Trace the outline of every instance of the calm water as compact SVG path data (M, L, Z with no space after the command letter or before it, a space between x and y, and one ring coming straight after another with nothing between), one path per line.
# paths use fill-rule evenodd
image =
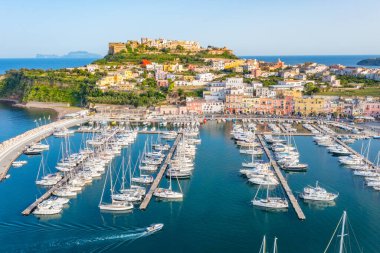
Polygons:
M4 74L7 70L24 68L33 69L56 69L72 67L78 67L83 66L92 62L97 59L45 59L31 58L19 59L21 58L14 59L10 59L0 58L0 74Z
M49 115L52 121L56 117L56 113L50 110L40 110L42 109L34 110L35 109L26 110L21 108L11 107L11 105L7 103L0 103L0 142L20 134L37 126L34 120L36 120L40 123L38 124L50 122L48 121Z
M341 64L347 66L358 66L357 63L361 60L371 58L376 58L380 55L325 55L327 56L319 55L314 56L310 55L306 55L304 56L242 56L243 58L263 60L263 61L274 62L280 58L286 64L292 65L299 64L307 62L313 62L328 65Z
M71 200L69 207L65 209L61 216L53 219L39 219L34 216L23 217L20 212L45 191L34 184L40 160L39 156L27 158L29 162L25 167L10 170L11 178L0 184L0 200L2 204L0 211L0 248L2 252L22 251L27 252L105 251L114 252L193 252L258 252L263 234L268 235L271 244L274 236L279 237L279 252L323 252L341 215L343 210L347 210L352 227L365 252L374 253L380 250L379 232L380 228L380 194L365 187L361 178L354 177L351 171L339 165L337 158L330 155L324 147L315 146L311 137L295 137L296 142L301 153L301 161L310 164L308 173L286 175L292 189L296 193L308 184L313 184L317 180L340 194L335 206L326 208L300 203L307 217L306 221L299 221L292 210L280 213L269 213L251 207L250 202L256 192L256 188L250 185L237 173L244 159L230 138L231 124L206 123L201 129L202 144L198 146L194 174L191 180L180 182L185 195L183 202L172 203L152 201L146 211L135 210L129 214L119 214L101 213L97 207L100 199L105 177L87 186L77 198ZM48 141L52 147L45 156L51 170L57 161L61 139L50 137ZM126 157L130 151L134 163L143 148L147 136L139 135L136 143L123 151ZM160 232L150 236L144 236L143 229L150 224L159 222L164 223L166 227ZM78 150L83 138L83 134L76 134L71 140L73 150ZM374 160L376 151L380 150L380 141L372 142L373 151L370 156ZM120 163L120 157L113 161L117 168ZM356 149L360 149L361 143L352 144ZM167 182L163 179L162 186L167 186ZM25 116L25 123L32 120ZM1 120L0 127L5 123ZM278 188L277 194L282 194Z

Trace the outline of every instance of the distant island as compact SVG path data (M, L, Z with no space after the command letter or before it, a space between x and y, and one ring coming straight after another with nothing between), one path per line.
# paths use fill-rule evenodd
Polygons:
M357 65L366 66L380 66L380 58L376 58L372 59L368 59L362 60L357 63Z
M48 59L59 58L75 59L82 58L82 59L87 58L91 58L93 59L98 58L102 58L102 56L97 54L86 52L88 51L75 51L73 52L69 52L68 54L60 56L59 55L49 54L38 54L37 53L36 58Z

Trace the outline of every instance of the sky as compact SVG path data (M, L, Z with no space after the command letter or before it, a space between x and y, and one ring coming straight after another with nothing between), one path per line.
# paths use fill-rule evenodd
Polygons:
M203 45L226 46L234 50L237 55L333 55L356 54L371 55L380 54L380 0L374 0L171 0L63 0L0 0L0 58L23 58L34 57L37 53L62 55L71 51L84 50L94 53L105 55L108 48L108 42L134 40L144 37L189 40L199 41Z

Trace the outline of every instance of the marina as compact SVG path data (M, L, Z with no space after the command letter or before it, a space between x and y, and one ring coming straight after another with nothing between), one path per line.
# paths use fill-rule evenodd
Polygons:
M293 226L293 234L308 241L302 234L306 231L319 238L310 243L316 248L315 252L321 252L326 245L343 208L348 210L357 232L360 227L354 218L362 213L349 204L353 194L376 198L375 192L362 185L362 179L354 176L352 172L339 167L338 158L330 155L325 147L320 147L313 142L313 136L291 134L282 132L278 135L272 133L273 137L286 139L291 135L298 148L302 161L310 165L306 173L285 173L272 164L274 173L281 174L300 210L298 214L279 177L279 182L289 203L289 207L296 212L268 212L251 208L250 203L257 192L257 187L247 186L237 182L242 180L236 175L243 158L250 160L250 154L242 154L228 139L225 133L231 130L232 122L220 122L210 121L200 126L199 138L203 141L198 147L194 162L195 169L191 176L191 180L179 180L164 176L168 170L162 168L166 161L169 169L173 157L168 158L173 148L173 155L177 154L173 147L182 144L180 127L176 127L177 134L169 141L169 147L157 144L163 135L172 129L172 123L165 127L155 125L156 129L152 131L153 125L148 125L148 130L142 130L144 124L138 128L136 141L121 152L121 156L116 156L110 164L113 169L113 179L118 181L117 169L122 163L122 157L126 159L131 155L131 167L138 167L140 154L145 150L144 146L162 148L168 148L167 153L154 177L153 183L147 187L147 194L130 213L110 212L99 211L98 205L104 184L108 194L109 188L105 174L87 186L74 198L70 198L69 207L65 207L63 212L57 216L53 215L38 216L34 215L22 216L20 222L30 222L36 226L42 222L49 224L69 223L73 221L79 222L76 217L78 211L82 214L80 224L87 226L97 225L103 227L101 220L105 220L108 225L117 226L120 222L135 224L140 227L146 224L155 224L159 222L165 224L164 228L154 237L136 241L127 247L131 250L147 250L154 246L162 236L171 236L175 238L178 230L171 228L170 222L175 222L178 226L190 229L189 233L198 233L197 240L202 240L202 245L210 250L222 250L217 244L221 239L211 238L211 244L201 238L226 225L222 218L226 215L230 217L227 224L232 224L232 230L221 233L222 238L236 241L243 240L252 241L250 236L240 233L238 237L233 234L243 228L258 237L252 242L259 247L263 232L271 237L277 236L280 250L292 252L300 248L293 237L286 236L283 226ZM46 139L50 147L50 151L43 151L42 155L30 156L21 155L18 160L28 162L21 167L10 170L11 177L0 184L0 191L7 189L17 192L24 192L25 186L32 190L25 200L13 203L5 202L16 216L31 203L35 202L38 193L38 198L46 198L60 186L59 184L41 193L41 188L36 188L34 181L40 159L45 156L50 167L56 167L57 157L46 157L45 152L59 153L60 146L64 139L51 136ZM329 192L339 192L339 197L332 203L312 203L297 197L307 185L315 186L315 181L320 181L323 187L328 186ZM155 199L153 194L148 197L149 192L154 193L156 188L166 189L171 178L174 191L183 193L184 197L179 201L168 202ZM91 136L91 132L85 134L78 132L69 137L74 152L79 152L83 148L83 136ZM277 164L271 150L267 147L263 135L257 133L259 148L264 144L262 159L266 160L269 151L268 161ZM202 250L197 245L181 239L176 248L188 253L188 247L191 251ZM207 217L209 225L196 228L191 224L197 222L198 217ZM361 139L347 146L361 154L359 142L369 142ZM378 146L378 142L372 141L372 151L368 159L376 162L373 152ZM376 243L360 236L361 242L376 248ZM233 249L235 244L224 244L223 249L228 251ZM326 222L326 229L321 228L318 221L322 217ZM52 233L50 237L64 238L63 234ZM250 247L242 246L241 252L251 252ZM143 213L138 210L143 203L147 203ZM217 154L224 154L216 157L210 156L210 149ZM17 190L12 187L30 181ZM206 213L202 210L221 210L217 212ZM338 183L333 180L338 176L342 179ZM85 217L85 213L90 212L92 217ZM296 221L300 218L305 217L303 222ZM256 226L268 226L265 230ZM115 190L119 187L119 183L115 183ZM267 191L267 187L262 187L262 191ZM224 203L228 203L229 208L224 207ZM119 250L126 248L123 246L118 246ZM10 243L5 249L11 249ZM174 252L168 247L167 252ZM338 134L331 137L342 137ZM85 141L93 138L85 137ZM157 220L157 212L161 218ZM162 177L157 177L162 171ZM64 177L61 182L65 185ZM29 238L21 241L28 242ZM257 122L257 127L262 126ZM265 134L271 133L265 130ZM78 237L82 232L78 231ZM303 224L307 224L307 229ZM5 215L4 211L0 214Z

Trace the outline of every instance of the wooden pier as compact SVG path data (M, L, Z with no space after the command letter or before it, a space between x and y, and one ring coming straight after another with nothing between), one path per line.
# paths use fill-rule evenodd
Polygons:
M87 160L85 159L89 159L89 155L87 157L77 164L77 166L73 169L71 173L66 173L66 175L56 184L47 191L39 198L37 199L22 212L22 214L26 216L31 214L36 207L45 200L49 198L53 193L53 192L57 190L72 178L72 176L76 177L75 176L80 168L82 168L82 164ZM109 136L108 137L106 142L115 135L119 131L115 131Z
M149 204L151 199L163 176L171 159L173 154L176 149L178 144L182 137L182 133L178 133L178 134L164 161L161 166L159 171L156 177L149 190L144 199L140 205L139 209L142 210L146 210L146 209Z
M268 157L273 168L289 200L298 217L298 219L303 220L307 219L306 218L297 200L293 194L289 186L280 169L277 163L273 158L273 157L268 148L261 135L257 135L258 138L265 152Z
M369 160L363 156L363 155L356 151L352 148L342 141L335 137L332 138L337 142L337 143L341 145L354 154L362 158L363 161L373 169L376 169L376 166Z
M62 178L57 184L52 187L39 198L26 208L26 209L21 213L26 216L30 215L37 206L45 200L49 198L53 193L53 192L57 190L65 183L70 179L70 176L65 176L67 177Z

